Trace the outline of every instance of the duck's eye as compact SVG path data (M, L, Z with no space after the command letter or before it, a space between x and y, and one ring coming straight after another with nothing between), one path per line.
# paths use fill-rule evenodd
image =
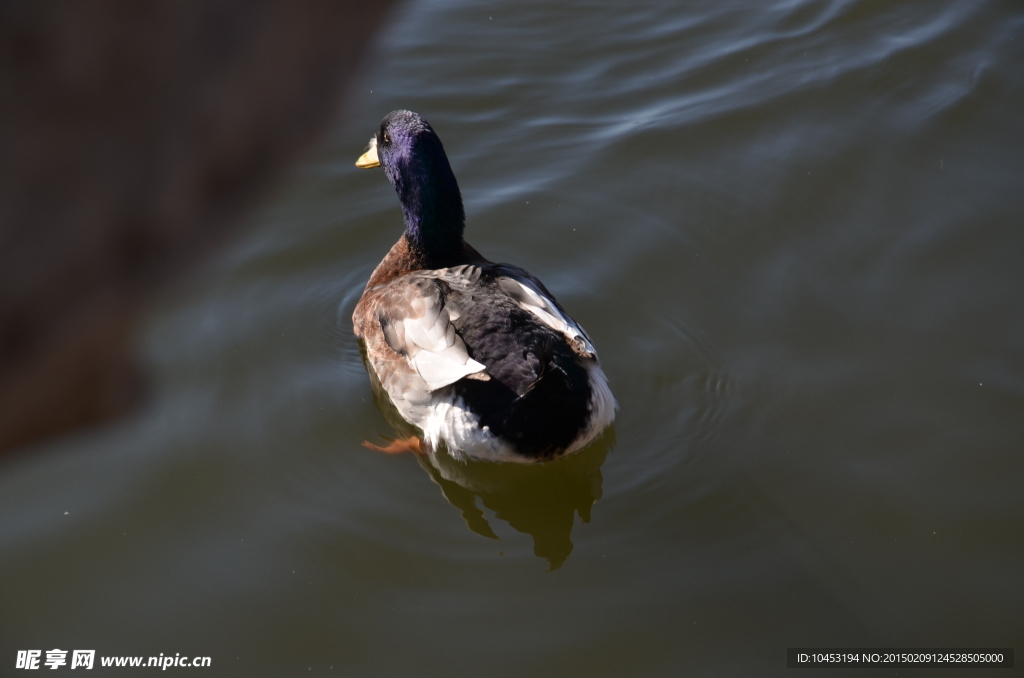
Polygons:
M383 139L383 143L387 144L391 143L391 139L390 135L388 131L384 131L382 139Z

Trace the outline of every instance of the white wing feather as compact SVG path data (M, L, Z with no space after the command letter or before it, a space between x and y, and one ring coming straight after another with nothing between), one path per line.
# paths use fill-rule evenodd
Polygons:
M403 317L392 317L381 322L386 342L397 352L403 355L426 384L428 391L435 391L468 376L485 370L485 365L470 358L464 342L457 334L451 320L452 311L458 317L457 309L447 307L438 290L434 280L419 277L412 280L401 291L406 304L407 315Z
M510 277L502 277L498 279L498 286L524 309L531 313L547 326L563 334L571 344L585 357L596 358L596 350L582 328L528 281Z
M470 375L484 370L485 366L469 357L465 344L456 333L447 309L434 306L421 318L407 318L402 321L407 345L412 344L417 350L408 350L412 365L431 391L442 388Z

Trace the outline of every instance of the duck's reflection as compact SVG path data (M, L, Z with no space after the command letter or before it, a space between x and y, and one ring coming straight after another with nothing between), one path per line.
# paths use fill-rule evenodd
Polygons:
M415 456L451 504L459 509L470 530L482 536L499 539L476 501L479 496L483 507L518 531L533 537L535 555L548 561L551 569L558 569L574 550L570 535L577 514L584 523L590 522L591 508L602 496L602 464L614 444L614 430L610 427L603 435L579 453L547 463L528 465L475 461L457 461L443 448L439 450L425 449ZM372 382L375 403L400 437L413 438L420 432L402 419L375 377L373 370L368 370Z
M570 537L576 514L585 523L590 521L591 507L602 495L601 467L612 444L613 435L610 431L578 454L541 465L503 464L479 461L459 462L444 450L417 456L421 465L439 486L446 499L461 512L470 530L485 537L498 538L476 502L476 498L499 519L505 521L516 530L533 536L535 555L548 561L552 569L560 568L574 548Z

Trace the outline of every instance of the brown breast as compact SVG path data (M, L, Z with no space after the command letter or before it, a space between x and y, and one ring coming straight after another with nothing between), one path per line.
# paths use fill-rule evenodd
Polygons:
M463 251L457 255L442 258L430 257L411 244L404 233L372 273L366 287L368 289L385 284L405 274L419 270L432 270L473 263L490 263L483 256L467 243L463 243Z
M371 352L378 350L387 353L383 345L380 326L376 319L376 307L381 301L382 286L406 274L420 270L432 270L473 263L491 263L470 246L463 242L463 250L458 256L441 259L430 257L411 244L403 234L373 272L353 313L353 327L355 335L367 342L367 350Z

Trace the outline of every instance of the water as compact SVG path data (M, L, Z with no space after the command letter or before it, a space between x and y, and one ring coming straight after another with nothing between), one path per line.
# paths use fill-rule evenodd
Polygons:
M1024 624L1024 358L1024 190L1024 8L1013 2L794 0L775 2L412 3L396 14L336 130L253 217L254 231L151 312L138 343L153 376L151 405L132 421L47 446L0 464L0 662L9 667L18 649L96 649L98 655L207 655L210 675L462 676L784 675L787 646L1020 646ZM401 211L382 173L351 166L383 115L396 107L420 111L441 135L466 198L467 240L492 259L519 264L539 276L593 337L621 408L614 428L584 455L538 469L449 465L439 471L361 447L395 431L375 402L348 319L369 272L400 233Z

